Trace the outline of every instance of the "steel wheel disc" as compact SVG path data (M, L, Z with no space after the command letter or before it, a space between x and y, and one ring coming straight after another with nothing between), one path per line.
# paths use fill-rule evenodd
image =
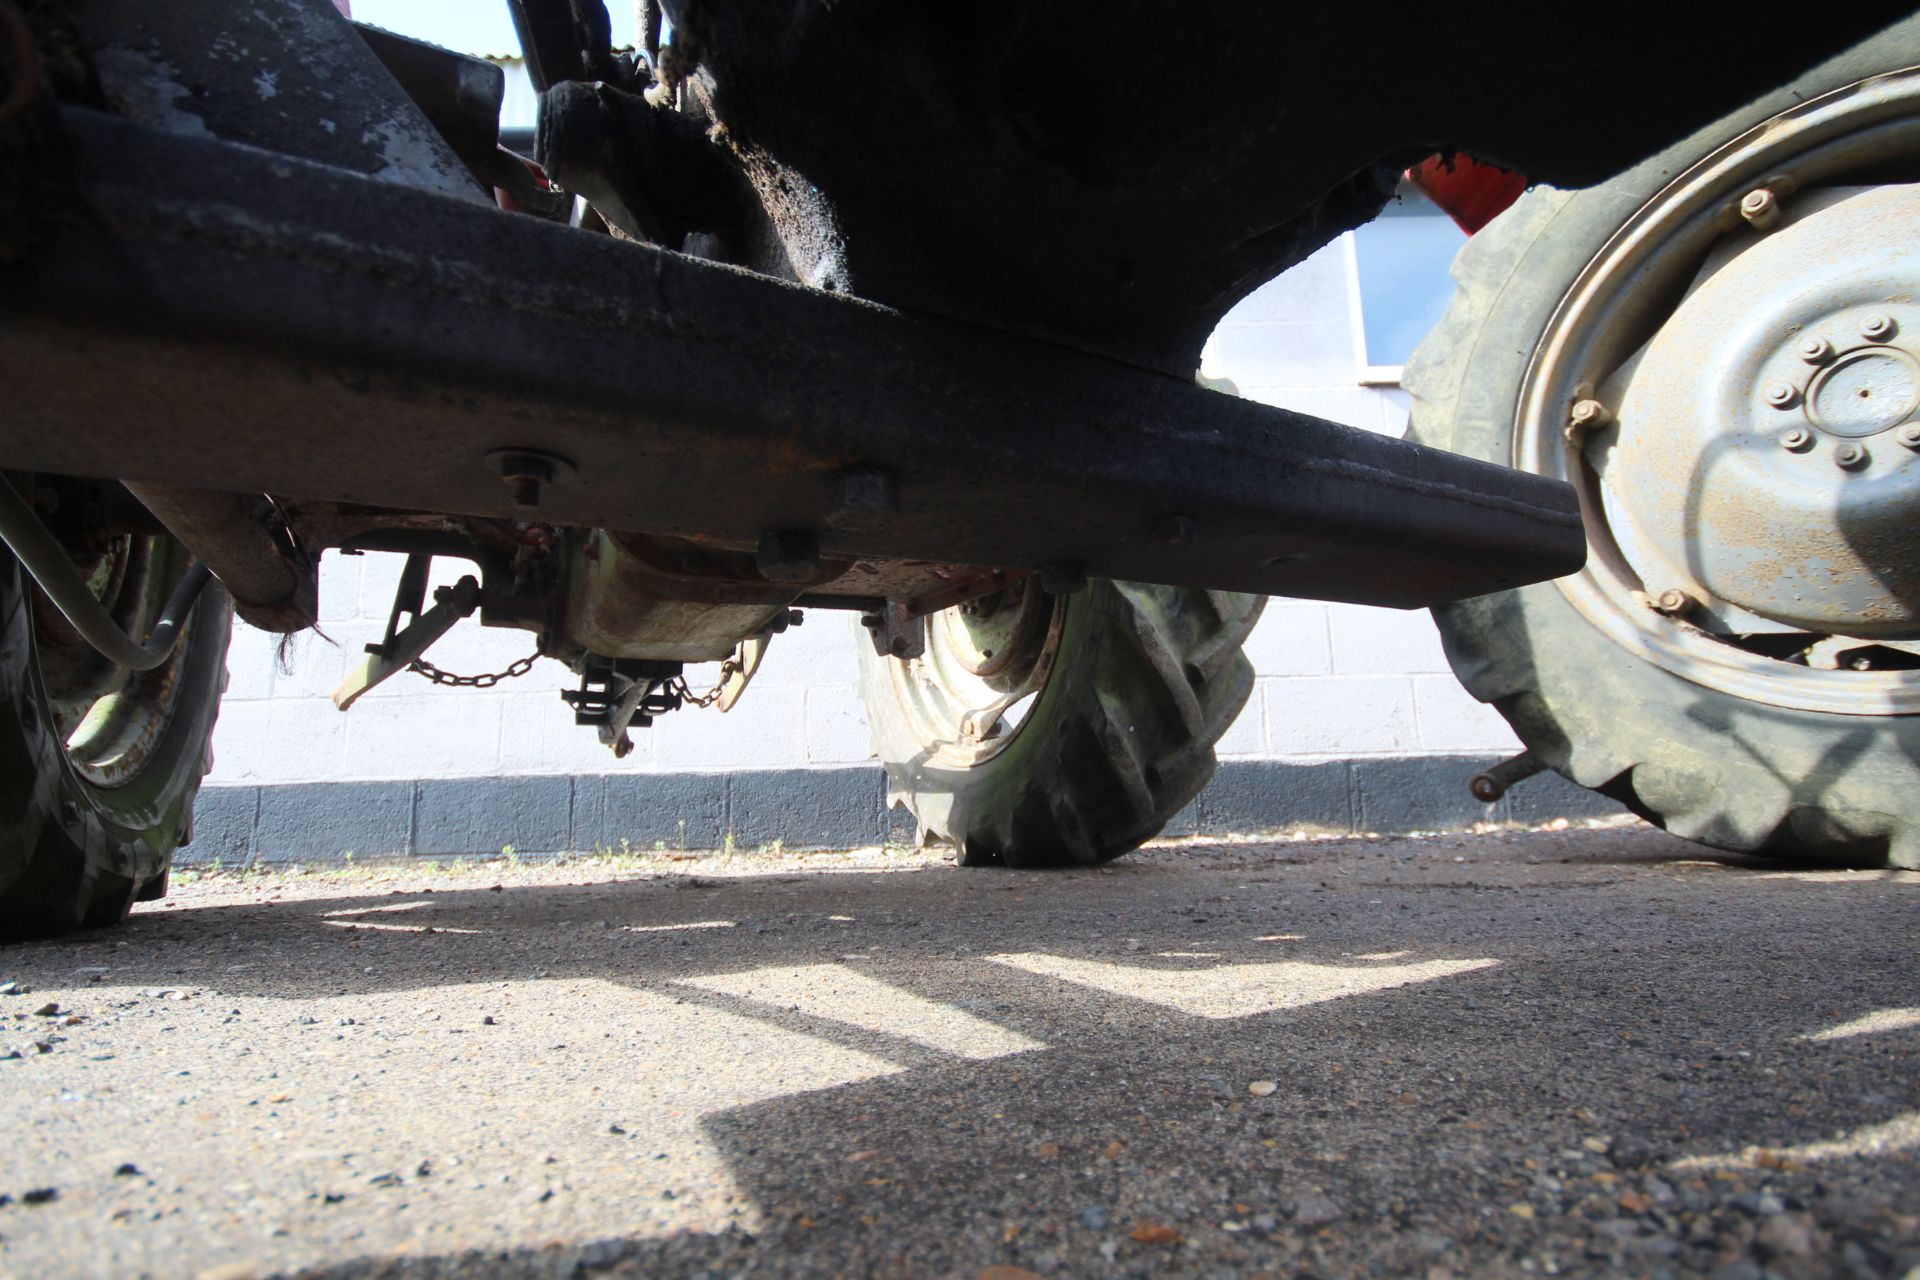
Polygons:
M1587 569L1555 584L1584 616L1622 647L1687 680L1758 703L1839 714L1882 715L1920 711L1920 666L1899 648L1920 632L1920 562L1911 517L1920 507L1920 430L1910 430L1920 399L1920 306L1906 323L1903 296L1920 283L1906 231L1920 232L1920 189L1897 184L1920 175L1920 69L1866 80L1804 104L1729 143L1670 184L1629 219L1576 280L1536 349L1521 398L1513 465L1572 481L1580 491L1592 549ZM1871 653L1903 670L1820 669L1820 654ZM1740 201L1762 187L1778 195L1785 217L1742 218ZM1594 398L1615 415L1566 433L1574 405ZM1862 192L1863 179L1891 182Z

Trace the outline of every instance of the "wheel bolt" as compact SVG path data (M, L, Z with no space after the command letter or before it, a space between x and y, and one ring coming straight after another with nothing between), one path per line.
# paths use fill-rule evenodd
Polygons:
M1576 402L1570 410L1568 423L1563 433L1569 441L1576 442L1586 433L1602 426L1611 420L1611 413L1604 404L1596 399L1585 398Z
M1880 341L1892 335L1895 330L1895 325L1891 317L1880 313L1873 313L1861 320L1860 329L1861 335L1869 340Z
M1781 434L1778 439L1781 446L1789 450L1796 451L1805 450L1811 443L1811 433L1805 428L1795 427Z
M1766 388L1764 394L1768 403L1777 408L1787 408L1793 406L1798 394L1797 389L1788 383L1773 383Z
M1801 343L1798 350L1801 357L1806 363L1814 365L1823 365L1833 357L1833 345L1824 338L1808 338Z
M1920 449L1920 423L1907 423L1896 430L1896 438L1900 444L1911 449Z
M1761 187L1748 192L1740 202L1739 213L1756 231L1768 232L1780 223L1781 212L1777 198L1771 188Z
M1690 595L1684 591L1676 588L1670 588L1661 592L1650 602L1655 611L1667 616L1676 617L1691 611L1696 603Z
M1867 451L1859 444L1850 442L1839 445L1832 454L1835 464L1844 469L1852 469L1863 465L1868 459Z

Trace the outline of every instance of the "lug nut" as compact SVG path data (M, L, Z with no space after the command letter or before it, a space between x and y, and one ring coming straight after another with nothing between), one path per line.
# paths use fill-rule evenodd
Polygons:
M1920 449L1920 423L1907 423L1896 430L1896 438L1900 444L1911 449Z
M1781 446L1791 451L1803 451L1810 445L1812 440L1811 433L1805 428L1795 427L1781 434L1778 439Z
M1765 233L1778 225L1781 219L1781 210L1775 193L1767 187L1760 187L1749 192L1741 199L1739 207L1740 216L1756 230Z
M1860 332L1863 337L1872 341L1881 341L1891 336L1895 330L1895 324L1891 317L1880 313L1873 313L1861 320Z
M1657 612L1670 617L1677 617L1691 611L1696 603L1692 597L1684 591L1676 588L1670 588L1661 592L1650 600L1651 607Z
M1813 365L1824 365L1833 357L1833 346L1827 339L1818 337L1805 339L1798 348L1801 358L1807 363Z
M1832 456L1835 464L1844 469L1853 469L1864 465L1869 458L1864 446L1850 442L1839 445L1834 451Z
M1793 385L1785 383L1775 383L1769 385L1764 392L1765 400L1774 407L1784 409L1792 406L1797 399L1798 391Z
M1568 440L1576 443L1584 434L1607 424L1611 419L1611 413L1603 403L1594 398L1585 398L1576 402L1571 408L1567 425L1563 433Z

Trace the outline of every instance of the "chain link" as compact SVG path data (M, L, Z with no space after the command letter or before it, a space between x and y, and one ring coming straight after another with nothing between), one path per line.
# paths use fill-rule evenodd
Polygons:
M696 708L705 708L714 705L724 693L728 680L743 669L737 654L726 659L722 662L717 683L705 694L696 696L691 691L683 677L676 677L668 689L680 697L684 705Z
M521 677L529 673L540 655L536 652L516 661L503 671L472 676L464 676L445 671L422 659L416 659L409 664L408 671L422 676L438 686L489 689L505 679Z

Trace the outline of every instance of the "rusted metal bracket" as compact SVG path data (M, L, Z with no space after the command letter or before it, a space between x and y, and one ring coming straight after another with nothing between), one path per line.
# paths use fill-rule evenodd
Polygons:
M1496 803L1516 784L1543 771L1547 766L1529 751L1524 751L1473 776L1469 783L1469 790L1476 799L1488 804Z
M438 589L435 606L423 608L432 556L418 554L407 557L384 641L366 646L367 656L331 695L336 708L344 712L363 695L393 676L404 671L451 628L480 608L481 583L469 574L453 586ZM404 628L399 624L403 616L413 618Z

